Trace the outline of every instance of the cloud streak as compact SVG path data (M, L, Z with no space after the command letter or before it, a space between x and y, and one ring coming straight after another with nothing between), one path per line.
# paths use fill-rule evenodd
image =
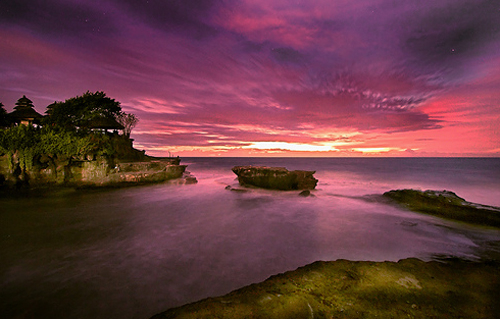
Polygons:
M23 0L0 3L0 100L10 110L21 94L27 94L40 112L55 100L63 100L90 90L101 90L122 103L124 110L137 114L141 121L133 133L136 143L159 156L167 149L188 155L215 154L221 150L230 155L251 155L250 150L265 154L264 145L277 154L320 151L335 156L371 150L387 150L386 154L455 154L497 155L500 138L493 127L498 126L500 74L500 8L495 1L410 1L394 3L388 0L364 1L300 1L292 4L288 1L223 1L95 0L47 1ZM468 141L473 139L485 141L479 146ZM442 148L444 142L455 146Z

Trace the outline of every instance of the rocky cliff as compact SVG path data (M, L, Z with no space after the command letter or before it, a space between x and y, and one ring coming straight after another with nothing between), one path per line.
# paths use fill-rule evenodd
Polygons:
M473 224L496 227L500 227L500 208L473 203L469 202L450 191L445 191L428 190L424 191L409 189L393 190L383 194L384 197L395 203L413 211L429 214L448 219L465 222Z
M106 165L95 162L90 162L84 163L81 173L81 179L76 184L81 187L118 186L124 186L149 183L154 183L181 178L186 170L187 165L179 165L177 160L170 161L168 160L154 160L156 161L144 162L119 163L112 169L107 168Z
M103 157L89 160L80 160L59 158L48 165L36 165L24 171L17 168L9 168L6 157L1 157L0 162L0 188L7 190L30 189L45 188L55 186L86 187L93 187L128 186L149 183L155 183L185 177L181 182L186 183L196 183L196 179L190 175L184 174L187 166L180 164L180 158L164 158L156 159L144 156L145 161L124 163Z

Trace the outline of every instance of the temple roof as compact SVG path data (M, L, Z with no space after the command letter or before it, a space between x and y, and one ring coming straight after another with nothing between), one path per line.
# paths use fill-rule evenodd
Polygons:
M16 122L25 121L33 121L37 119L43 118L43 115L39 114L33 107L33 102L24 95L16 102L16 106L14 107L14 111L8 114L8 117Z
M9 117L16 120L23 120L23 119L27 120L41 118L44 116L35 111L32 107L27 107L29 108L19 108L8 114Z
M15 109L17 110L27 108L33 108L33 102L24 95L16 102L16 104Z

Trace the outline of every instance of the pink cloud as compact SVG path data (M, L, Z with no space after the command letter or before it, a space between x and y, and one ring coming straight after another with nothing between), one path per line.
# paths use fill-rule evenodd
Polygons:
M171 3L153 2L147 7L141 7L132 1L107 1L101 12L84 0L53 9L54 0L34 3L32 9L12 15L1 12L0 35L0 99L9 111L18 98L25 94L34 101L38 111L43 113L47 104L91 91L101 90L122 103L123 110L137 114L141 121L132 134L137 145L159 154L170 147L186 154L206 154L221 152L228 154L264 154L264 150L243 148L256 143L301 144L339 148L330 155L360 153L352 150L387 150L387 155L413 154L496 154L500 144L498 134L500 69L498 27L489 2L460 6L456 1L424 2L418 5L385 1L319 1L294 3L289 1L243 1L233 2L188 0L173 8ZM272 149L273 154L291 154L292 150ZM89 22L80 19L79 11L88 14ZM52 19L40 19L38 12L42 12ZM7 2L0 7L13 10Z

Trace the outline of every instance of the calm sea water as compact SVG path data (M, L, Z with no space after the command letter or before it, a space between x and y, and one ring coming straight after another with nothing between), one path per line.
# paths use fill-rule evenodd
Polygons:
M483 257L500 258L500 231L469 226L400 209L380 202L362 200L361 196L402 188L450 190L470 201L500 207L500 159L439 158L389 159L342 158L338 159L268 158L187 158L182 161L200 182L194 185L176 185L172 183L105 191L81 192L65 192L41 198L0 199L0 318L147 318L168 308L210 296L220 295L248 284L264 280L271 275L290 270L318 260L352 259L380 261L416 257L426 260L452 256L475 260ZM295 169L315 170L319 183L313 197L299 197L297 192L280 192L254 189L244 194L225 190L226 185L238 186L230 167L245 164L280 166Z

